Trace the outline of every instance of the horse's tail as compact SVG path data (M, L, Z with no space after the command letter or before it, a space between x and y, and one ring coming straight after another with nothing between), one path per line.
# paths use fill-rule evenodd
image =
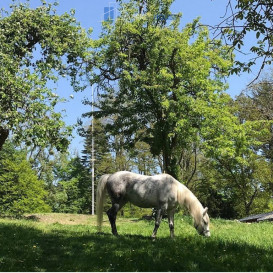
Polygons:
M97 203L96 211L97 217L97 225L98 231L101 231L101 227L103 218L103 207L106 191L106 184L107 180L110 175L108 174L104 174L106 175L101 176L97 188L97 199L96 197Z

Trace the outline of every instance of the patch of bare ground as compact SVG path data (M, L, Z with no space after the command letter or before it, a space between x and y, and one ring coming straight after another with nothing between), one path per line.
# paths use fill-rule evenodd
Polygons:
M28 214L24 215L25 219L39 222L49 224L57 224L55 223L66 225L96 225L96 216L91 215L79 214L74 214L54 213L46 213L44 214Z
M96 226L96 215L77 214L61 213L35 213L33 214L26 214L24 215L24 219L32 221L39 222L47 224L57 224L55 223L66 225L89 225ZM119 217L118 222L119 223L139 222L139 219L135 219ZM107 215L104 215L103 221L103 225L106 226L110 225Z

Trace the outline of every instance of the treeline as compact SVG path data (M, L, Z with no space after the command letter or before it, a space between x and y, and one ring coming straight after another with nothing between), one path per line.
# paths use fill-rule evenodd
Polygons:
M76 155L73 156L68 153L50 152L28 147L21 148L9 141L4 144L3 148L0 152L0 215L21 215L25 213L45 212L68 213L83 213L87 214L91 213L91 199L92 195L91 188L91 141L90 126L86 130L82 129L81 132L85 134L85 148L82 152L82 156ZM104 133L102 123L96 119L94 137L96 138L95 157L95 186L100 176L106 173L112 173L119 170L133 170L140 173L153 174L157 172L158 161L152 157L146 144L141 142L137 144L137 149L131 152L123 150L120 145L121 138L115 139L112 144ZM129 206L127 216L137 215L141 210Z
M77 155L72 156L67 153L49 152L27 148L21 149L9 142L5 144L0 154L0 214L17 214L40 212L91 213L91 170L92 138L94 138L95 160L95 190L99 177L104 174L122 170L134 171L143 174L152 175L163 171L162 160L161 156L155 157L151 154L149 144L139 141L132 147L125 146L124 134L112 136L105 130L110 120L95 119L93 134L90 126L81 129L80 133L84 138L84 149L81 156ZM272 196L273 192L273 136L272 126L261 134L253 131L254 136L248 136L255 139L250 148L251 152L242 150L239 142L237 149L237 158L227 157L210 158L204 155L199 147L193 143L191 149L182 150L181 159L179 163L179 180L192 190L204 204L209 207L211 216L232 219L251 214L273 210ZM268 83L271 76L269 76L250 89L243 92L230 103L230 110L244 123L248 121L272 120L273 116L272 100L273 96L273 89ZM129 204L124 210L127 216L140 216L143 211ZM146 215L152 211L145 210Z

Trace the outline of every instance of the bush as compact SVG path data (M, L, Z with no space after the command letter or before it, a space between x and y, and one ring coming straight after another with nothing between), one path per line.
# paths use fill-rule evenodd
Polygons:
M0 153L0 214L7 215L21 215L25 213L50 212L50 208L45 202L47 195L47 193L44 188L44 182L38 179L36 173L32 169L30 163L27 161L24 153L8 147L8 148Z

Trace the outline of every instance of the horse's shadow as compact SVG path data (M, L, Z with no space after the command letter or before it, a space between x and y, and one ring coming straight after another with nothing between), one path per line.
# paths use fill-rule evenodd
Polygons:
M142 239L140 240L154 241L154 237L153 239L152 236L148 236L135 234L129 234L123 233L122 235L118 234L119 235L114 235L110 233L104 232L96 232L95 234L98 236L108 237L110 239L116 238L120 240L133 239L138 240ZM162 239L161 237L159 240Z

